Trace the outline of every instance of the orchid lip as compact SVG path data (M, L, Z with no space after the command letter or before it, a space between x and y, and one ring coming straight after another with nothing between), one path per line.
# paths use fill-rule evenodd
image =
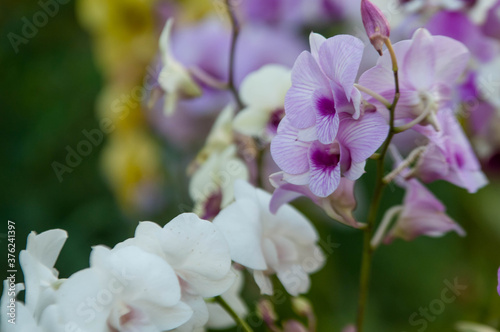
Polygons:
M340 159L340 152L339 148L337 144L324 145L320 143L316 143L311 149L310 154L310 159L313 164L326 170L333 169L339 165Z
M267 131L272 135L270 136L275 136L277 133L278 126L282 119L285 115L285 112L283 108L280 108L276 109L272 112L267 125Z
M323 97L323 98L318 99L316 102L316 107L319 113L323 116L333 116L337 113L336 112L334 101L328 98Z

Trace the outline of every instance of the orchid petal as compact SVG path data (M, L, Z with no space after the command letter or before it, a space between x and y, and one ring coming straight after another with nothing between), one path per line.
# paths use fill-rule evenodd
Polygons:
M307 154L310 144L297 140L298 133L298 129L294 128L288 120L288 116L285 116L278 127L278 134L273 139L271 143L271 150L272 156L277 165L286 172L292 174L300 174L306 172L309 167L307 158Z
M349 150L353 162L358 163L362 162L369 158L381 145L385 140L388 133L389 127L384 118L379 113L368 113L358 120L354 120L347 116L341 117L340 122L340 129L338 135L338 139L341 145Z
M311 32L309 36L309 40L311 51L311 53L314 59L319 63L319 55L318 53L321 46L326 40L326 38L320 34Z
M164 227L165 231L162 241L162 248L169 262L180 276L193 287L195 287L200 295L207 296L214 296L213 294L209 295L204 295L204 290L210 293L214 290L196 284L199 282L203 282L203 280L215 281L223 279L227 276L231 266L229 248L224 239L224 236L213 223L201 219L193 213L184 213L175 218ZM223 282L222 288L225 288L226 282ZM224 292L227 288L218 292L218 294Z
M250 268L260 270L267 270L267 265L261 246L260 241L262 229L260 225L259 216L259 208L254 201L247 199L239 199L221 211L218 216L214 219L213 223L222 231L229 246L232 260ZM245 218L241 218L242 213L244 213Z
M363 42L358 38L348 35L338 35L326 40L321 46L319 50L320 65L324 72L328 78L335 81L341 85L349 99L357 74L362 58L364 47Z
M260 288L261 294L268 295L273 295L273 287L272 283L270 279L267 275L265 275L263 271L255 270L253 273L254 279L257 284Z
M416 31L413 37L412 44L403 61L403 75L402 79L407 80L415 89L424 91L431 88L435 78L436 68L436 55L433 38L427 30L421 28Z
M282 108L287 90L291 87L291 70L283 65L270 64L264 66L258 70L249 74L242 83L240 87L240 93L242 102L246 105L260 108L269 113L277 108Z
M299 55L292 70L292 86L288 91L285 98L285 111L289 119L294 126L300 129L309 127L314 125L315 121L312 97L315 90L319 87L328 86L328 81L317 63L309 52L305 51Z
M450 84L454 83L463 73L466 67L470 57L468 49L461 43L451 38L443 36L434 36L433 38L436 55L436 80Z
M316 128L317 136L319 141L324 144L328 144L333 142L337 134L339 123L339 117L337 112L335 108L335 103L326 91L322 89L315 91L313 95L313 102L315 106L316 114Z
M262 109L252 106L248 106L242 110L235 116L233 124L235 130L245 135L258 137L262 135L264 131L269 120L270 114L262 111Z
M309 183L311 191L316 195L320 197L326 197L333 193L337 187L340 181L340 166L335 167L333 170L326 170L320 166L313 165L311 165L310 181Z

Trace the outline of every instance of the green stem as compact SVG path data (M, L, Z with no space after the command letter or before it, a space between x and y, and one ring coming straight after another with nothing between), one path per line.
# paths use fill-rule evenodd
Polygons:
M252 328L241 318L238 315L232 308L221 296L218 296L214 298L215 302L217 302L233 319L245 332L253 332Z
M363 248L360 277L360 290L358 303L357 328L357 332L362 332L363 326L365 309L369 288L369 284L372 260L373 252L374 251L371 246L371 240L373 235L375 223L379 206L385 185L382 180L383 174L383 166L386 149L384 149L380 159L377 160L377 177L372 204L371 204L367 220L367 225L364 231L363 242Z
M388 136L383 145L377 161L377 169L376 182L372 201L367 219L367 225L364 230L362 259L361 263L360 282L360 290L358 303L357 322L357 332L363 332L363 326L365 309L369 291L369 284L371 271L372 259L374 250L371 245L371 241L374 231L378 211L383 192L386 185L383 180L384 174L384 161L390 144L395 133L394 121L395 117L394 112L400 96L397 61L395 53L390 40L386 40L386 45L391 56L393 68L395 85L395 95L392 103L388 108L390 115L389 125L390 125Z
M242 110L243 106L234 82L234 78L235 74L234 72L235 52L236 45L237 39L239 35L239 25L234 12L231 5L230 0L225 1L231 23L232 31L229 62L228 77L228 88L232 93L238 106L238 110Z

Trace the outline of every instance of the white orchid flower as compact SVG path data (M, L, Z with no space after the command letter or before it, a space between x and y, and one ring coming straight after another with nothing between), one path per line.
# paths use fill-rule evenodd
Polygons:
M72 325L73 331L96 332L123 331L135 331L160 332L178 327L190 319L193 312L189 305L181 301L181 289L177 275L169 264L159 256L145 251L135 246L128 246L111 250L102 246L93 247L91 255L91 267L80 271L72 275L60 288L57 294L58 304L67 326Z
M195 204L194 212L204 219L212 219L222 208L226 206L234 200L234 182L238 179L248 180L250 176L248 168L244 161L239 158L238 153L238 146L235 144L232 121L233 123L234 110L231 106L227 106L219 115L215 122L203 148L199 154L195 162L197 169L193 174L189 186L189 193Z
M235 183L235 195L236 201L224 209L220 213L214 220L214 224L222 230L229 245L233 261L253 270L254 279L259 286L263 294L272 295L273 287L268 275L276 273L278 278L290 294L294 296L307 292L310 286L309 274L318 270L323 266L325 259L321 250L317 244L318 240L318 235L312 224L303 215L290 205L282 205L274 216L269 209L271 195L263 190L254 188L245 181L240 180Z
M269 64L248 75L241 84L240 93L242 102L247 106L236 115L234 122L234 126L235 130L245 135L257 137L269 142L276 134L278 124L284 115L284 102L286 93L291 86L291 70L283 65Z
M179 99L184 98L191 98L201 96L201 89L191 76L188 70L179 62L175 58L172 53L170 44L171 32L173 24L173 19L171 18L167 20L167 21L160 37L159 45L163 66L160 72L158 79L160 86L165 92L165 99L164 108L165 114L169 115L173 113Z

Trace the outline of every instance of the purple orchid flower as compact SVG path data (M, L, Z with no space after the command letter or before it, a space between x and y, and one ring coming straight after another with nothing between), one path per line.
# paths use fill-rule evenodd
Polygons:
M496 114L495 106L483 99L480 89L482 84L484 84L476 71L470 70L469 71L465 80L459 87L458 92L463 104L463 111L467 112L470 116L468 119L468 128L475 137L481 137L486 140L488 140L490 126L494 121Z
M246 21L263 23L275 26L278 25L289 25L296 28L306 20L306 12L304 10L307 1L301 0L242 0L238 6L238 10Z
M451 110L443 110L438 115L437 119L442 129L440 132L435 132L430 127L416 126L413 128L429 138L429 143L426 149L418 161L414 174L425 182L431 182L440 179L445 180L465 189L472 193L476 192L480 188L486 185L488 181L481 170L481 166L469 142L455 116Z
M487 14L486 19L482 27L482 31L488 36L500 40L500 14L499 16L500 8L500 1L496 1L496 3L489 9Z
M364 173L364 167L367 159L377 150L387 137L389 127L383 117L375 112L367 112L356 121L349 113L340 113L339 118L338 130L334 141L329 144L322 143L317 135L315 126L304 129L298 129L293 126L287 115L283 119L278 128L278 133L271 143L271 153L276 163L284 172L283 178L286 182L296 185L307 185L313 194L320 197L326 197L332 194L338 187L342 176L354 181Z
M330 196L338 187L342 175L353 182L363 174L366 161L380 146L387 136L389 126L382 116L371 109L364 109L360 93L354 86L364 47L360 40L352 36L340 35L327 39L320 35L312 33L310 37L311 52L303 51L297 59L292 70L292 85L285 98L285 116L278 127L278 131L271 144L271 153L276 163L283 172L282 181L299 186L307 186L313 195L324 198Z
M193 25L179 25L172 31L172 52L175 57L182 65L193 73L203 73L216 81L227 82L231 30L217 17L209 17ZM189 144L196 144L205 137L218 112L226 106L232 99L230 92L209 85L198 76L193 74L196 83L201 87L202 93L198 98L180 100L174 113L169 117L165 117L162 107L163 101L159 99L148 114L152 126L169 140L182 146ZM282 29L274 29L264 25L246 24L241 30L235 52L235 83L238 87L246 76L250 73L269 63L282 64L291 67L304 46L298 35ZM158 73L152 72L149 79L153 81L157 79Z
M352 36L344 35L338 35L328 39L318 34L311 33L310 38L311 52L303 51L297 59L292 70L292 86L285 97L285 112L292 126L298 129L302 129L315 126L319 143L328 144L334 142L339 126L340 113L346 113L356 119L360 117L361 109L361 94L354 86L355 81L362 57L364 46L361 40Z
M461 236L465 236L465 231L449 217L445 213L445 206L424 186L417 179L410 179L406 184L406 192L401 210L394 226L389 232L385 238L383 243L388 244L398 237L408 241L415 239L416 237L424 235L432 237L439 237L450 231L455 231Z
M303 26L322 26L326 24L330 25L334 22L346 19L358 13L359 9L359 1L327 0L239 0L235 6L243 21L247 22L258 23L287 28L287 29L298 30Z
M218 80L226 81L228 74L227 64L229 60L230 40L230 32L220 19L212 16L197 24L174 31L172 38L172 46L174 55L188 68L196 67ZM235 58L239 60L235 63L235 82L237 87L249 73L254 71L266 64L275 63L291 66L303 47L302 43L295 34L261 25L246 25L242 28L236 48ZM221 91L207 86L203 82L199 82L203 89L203 95L199 98L185 101L181 106L187 108L192 108L202 113L217 111L224 107L230 100L230 95L225 91ZM219 97L225 95L226 98Z
M422 124L431 124L439 130L435 117L439 110L450 105L454 83L464 71L469 59L469 53L466 47L458 41L442 36L432 36L426 29L418 29L413 36L412 40L401 41L393 45L398 60L400 89L401 95L395 111L396 119L412 120L425 112L429 112ZM359 84L379 94L388 100L393 100L395 92L392 65L388 51L378 61L377 65L367 71L360 77ZM375 105L383 106L371 96L364 95L367 101Z
M481 62L487 62L495 58L499 51L499 47L496 40L487 37L480 27L472 21L470 19L465 12L459 11L439 11L430 19L426 25L426 28L434 35L440 35L452 38L464 44L469 49L473 56Z

